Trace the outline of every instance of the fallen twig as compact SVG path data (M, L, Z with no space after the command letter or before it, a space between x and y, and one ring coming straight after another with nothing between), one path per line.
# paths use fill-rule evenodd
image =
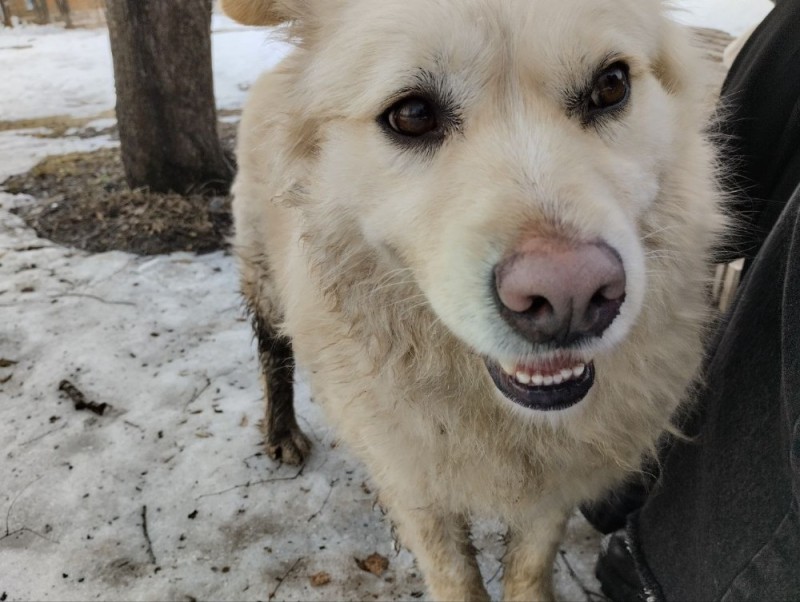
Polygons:
M151 540L148 532L147 519L147 506L143 505L141 513L142 521L142 526L143 532L147 545L147 551L151 564L157 565L156 558L153 549Z
M268 599L270 600L274 599L276 595L278 590L284 582L290 575L301 561L302 557L296 560L292 565L284 574L282 577L278 578L278 582L273 590L269 594Z
M101 416L109 406L109 404L92 402L88 401L83 393L73 384L67 380L62 380L59 385L59 390L63 392L73 401L75 409L78 411L86 409Z
M272 482L296 480L298 478L302 475L305 467L301 467L293 476L285 477L276 477L267 479L263 479L255 481L249 481L245 483L236 485L226 489L217 492L202 494L196 498L198 500L207 497L217 496L240 488L248 487Z
M58 541L53 540L38 532L25 526L20 527L14 530L10 530L10 516L14 506L17 501L25 491L42 478L42 476L40 476L21 489L13 499L7 510L5 524L5 533L0 537L0 541L22 532L28 532L52 543L58 543Z
M499 562L497 568L493 574L489 579L487 582L487 585L492 583L500 574L504 567L502 562Z
M20 447L24 447L45 437L49 435L64 429L68 425L64 422L61 426L50 430L42 434L20 443Z
M206 376L205 378L206 382L203 387L194 391L190 399L185 403L184 409L188 408L188 406L195 402L212 384L210 378Z
M307 522L310 522L320 514L328 502L331 496L333 489L335 485L339 479L335 479L330 482L330 487L328 493L319 509L310 516L307 520Z
M107 300L95 295L80 293L62 293L62 294L50 296L49 298L54 299L65 297L73 297L88 298L109 305L119 305L136 307L135 303L127 301L115 301Z
M145 430L140 426L139 425L127 420L124 420L123 423L136 429L145 434Z
M590 589L585 585L571 565L564 550L559 550L559 553L562 558L573 581L582 589L588 600L593 600L604 601L609 600L601 593Z

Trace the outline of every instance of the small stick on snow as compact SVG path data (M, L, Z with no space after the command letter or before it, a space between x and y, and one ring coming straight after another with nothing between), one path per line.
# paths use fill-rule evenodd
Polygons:
M197 500L207 497L217 496L237 489L274 482L295 480L304 474L303 473L305 467L303 466L292 476L286 477L278 477L253 481L249 481L245 483L236 485L217 492L202 494L195 498Z
M135 303L127 301L119 301L107 300L95 295L83 293L63 293L59 295L50 296L51 299L55 299L63 297L74 297L91 299L107 305L118 305L136 307Z
M274 599L276 595L278 590L285 581L295 569L302 559L302 557L297 559L282 577L278 578L278 582L275 587L269 595L268 600Z
M329 483L330 487L328 493L319 509L310 516L307 520L307 522L311 522L315 518L320 515L323 510L328 502L331 496L334 487L339 479L334 479Z
M25 526L20 527L14 530L10 530L10 516L14 506L17 501L27 489L44 477L40 476L21 489L13 499L7 511L5 525L5 533L0 537L0 541L23 532L28 532L52 543L60 543L56 540L53 540L38 532Z
M563 550L559 550L559 553L567 568L571 578L583 591L589 601L597 599L598 600L607 600L607 598L601 593L591 590L585 585L571 565L568 559L566 552Z
M143 532L147 545L147 551L151 564L157 565L156 557L153 550L152 543L148 532L147 521L147 506L143 505L141 514L142 520L142 526Z
M205 378L206 383L203 387L194 391L190 399L185 403L184 409L188 408L188 406L195 402L211 385L211 380L207 375Z

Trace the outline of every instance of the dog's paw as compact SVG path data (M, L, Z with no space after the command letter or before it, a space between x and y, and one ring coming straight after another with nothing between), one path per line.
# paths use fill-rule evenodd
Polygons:
M312 445L310 439L303 433L299 427L295 426L290 428L287 432L268 438L266 445L266 449L267 453L273 460L278 461L291 465L300 465L310 453Z

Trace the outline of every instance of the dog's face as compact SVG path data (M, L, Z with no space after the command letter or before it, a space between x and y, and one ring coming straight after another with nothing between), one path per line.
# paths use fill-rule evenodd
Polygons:
M357 221L366 240L410 271L435 314L454 334L482 356L498 389L510 400L533 410L561 409L575 404L590 392L595 375L592 359L622 343L639 317L649 283L641 220L654 207L682 152L687 120L686 84L679 64L682 45L657 0L287 0L278 3L231 0L227 4L260 5L277 22L284 13L309 20L295 102L317 130L310 195Z

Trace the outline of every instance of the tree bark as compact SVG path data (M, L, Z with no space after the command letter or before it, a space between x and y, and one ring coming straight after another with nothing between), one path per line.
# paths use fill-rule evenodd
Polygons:
M11 13L6 0L0 0L0 11L2 18L4 26L9 28L13 27L13 23L11 17Z
M73 25L71 17L71 12L69 2L69 0L55 0L57 6L61 15L65 22L65 28L69 29L73 28Z
M45 24L50 23L50 14L48 5L47 0L34 0L34 4L37 15L37 23L41 24Z
M128 182L132 188L146 187L156 192L228 192L233 175L233 166L223 152L217 132L217 119L213 90L210 28L212 0L107 0L107 14L114 68L117 99L116 108L123 161Z

